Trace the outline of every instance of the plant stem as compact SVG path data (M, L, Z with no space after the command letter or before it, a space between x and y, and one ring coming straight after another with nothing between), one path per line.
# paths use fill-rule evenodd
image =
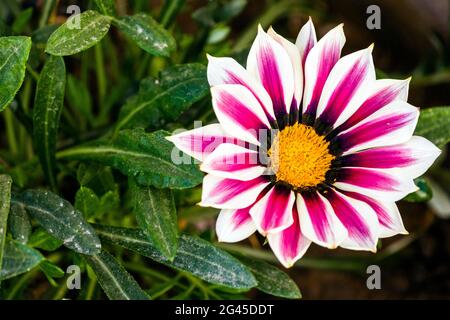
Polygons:
M100 43L95 46L96 69L97 83L99 96L98 97L98 101L100 105L101 105L104 99L106 92L106 75L105 71L104 64L103 52L101 43Z

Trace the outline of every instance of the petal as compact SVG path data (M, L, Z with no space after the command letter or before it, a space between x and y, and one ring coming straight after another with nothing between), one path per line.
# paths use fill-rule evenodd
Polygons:
M259 146L261 144L258 140L259 130L266 130L271 127L260 104L251 92L245 87L241 85L229 84L215 86L211 88L212 102L215 113L224 130L229 134L240 137L244 140Z
M269 120L274 120L275 116L273 110L272 101L266 90L262 86L248 71L232 58L226 57L214 57L207 54L208 62L208 67L207 71L208 81L211 86L215 86L223 84L239 84L245 86L249 91L253 93L263 108Z
M288 227L292 224L292 209L295 199L295 193L288 188L277 185L273 187L257 202L253 206L250 210L250 213L260 233L264 235L269 232L273 233L284 229Z
M301 29L297 37L295 44L299 50L303 68L307 57L312 48L316 45L317 41L316 33L314 25L312 21L311 16L308 21Z
M398 99L406 101L408 96L410 78L403 80L397 80L387 79L377 80L368 88L366 97L362 103L354 113L342 124L336 129L337 133L348 129L357 124L368 117L372 114L388 104Z
M299 259L302 257L309 247L311 243L311 241L305 237L302 233L296 206L294 206L290 213L292 215L293 223L286 229L273 233L269 233L267 237L269 244L275 255L285 268L290 268Z
M373 63L372 54L373 44L369 48L352 53L341 58L333 68L329 75L323 88L319 103L317 109L317 116L321 124L328 127L336 127L350 117L361 104L369 87L375 80L375 69Z
M335 181L333 185L338 188L347 191L357 192L379 200L388 201L398 201L410 193L418 190L417 186L414 184L413 179L406 170L398 169L377 169L355 168L342 168L336 171Z
M258 158L259 155L257 151L248 149L237 145L225 143L218 146L204 161L200 167L201 170L205 172L220 177L247 181L258 177L262 175L266 169L266 167L262 166Z
M349 236L340 244L341 247L354 250L367 250L376 252L376 247L380 231L377 215L369 205L363 202L344 195L343 194L332 189L330 189L325 194L325 196L328 200L333 208L335 213L339 219L346 228Z
M341 133L331 142L332 147L339 149L346 154L370 148L376 147L393 145L403 143L410 139L416 126L418 120L419 112L417 108L401 100L397 100L389 104L348 130Z
M241 209L222 209L220 212L216 222L216 231L218 238L219 242L238 242L247 238L256 231L256 227L249 213L249 207Z
M311 49L307 57L304 70L305 72L305 78L303 100L303 112L306 117L303 121L308 124L312 124L315 118L317 106L324 86L328 76L334 66L337 62L339 60L342 48L345 42L345 36L343 30L343 25L341 24L328 32L324 37L320 39L316 45Z
M291 105L291 113L293 107L295 111L298 111L300 103L302 98L303 88L303 67L301 61L300 53L296 45L287 40L275 32L271 26L267 33L267 34L280 44L285 49L289 56L293 68L294 76L294 93Z
M202 193L202 199L199 205L204 206L209 206L224 209L238 209L247 207L254 203L258 196L269 183L266 178L260 177L247 181L242 181L217 177L209 174L204 177Z
M398 209L395 203L396 202L377 201L371 198L358 193L348 192L343 192L350 197L366 203L374 210L377 215L380 226L380 233L379 237L382 238L390 237L399 234L408 234L403 224L403 222Z
M201 161L212 152L214 151L217 146L225 142L238 144L243 146L247 143L231 135L226 133L222 128L220 124L211 124L202 127L187 131L185 131L165 138L173 143L174 143L177 148L196 159Z
M297 194L297 206L300 217L300 223L303 234L313 242L325 247L332 249L336 248L339 244L347 238L347 231L335 214L329 202L323 196L313 191L312 193Z
M247 61L247 70L258 79L269 94L272 100L275 115L278 121L282 121L289 112L294 92L294 76L293 67L288 54L284 48L280 44L265 33L259 25L258 30L258 34L251 47Z
M425 173L441 152L435 145L423 137L417 136L413 136L408 142L397 145L369 149L349 154L340 158L341 167L360 167L386 169L397 168L403 168L411 178L415 178Z

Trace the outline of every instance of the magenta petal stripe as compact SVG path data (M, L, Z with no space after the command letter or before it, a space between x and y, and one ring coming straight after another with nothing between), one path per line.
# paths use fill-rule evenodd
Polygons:
M356 126L339 134L336 138L332 140L332 146L336 147L345 153L353 152L373 147L403 143L409 140L417 123L419 113L418 109L401 100L396 100L378 111L365 120L361 122Z
M347 236L347 231L345 228L336 216L329 202L317 192L309 192L297 195L297 206L300 216L300 222L303 234L312 241L322 246L332 249L336 248Z
M294 192L289 189L279 185L275 185L250 209L250 213L260 233L264 234L277 232L286 228L292 224L292 214L291 214L295 199Z
M303 120L306 124L313 125L316 114L316 111L324 85L330 72L339 59L342 48L345 42L345 37L343 31L343 26L339 25L330 31L312 48L307 57L305 67L305 83L303 99L303 112L305 116Z
M325 196L329 201L333 208L335 213L347 230L348 236L340 246L346 248L357 250L369 250L375 252L379 233L378 218L371 208L365 203L348 197L330 188L325 194Z
M216 231L218 238L219 242L237 242L245 239L256 231L256 227L249 213L249 207L245 208L239 209L222 209L217 219L216 226Z
M270 125L260 104L249 90L245 87L241 85L236 85L226 84L217 86L211 88L211 92L213 101L213 105L216 115L224 130L230 134L240 137L244 140L256 145L260 145L258 138L260 129L269 129Z
M397 234L408 234L404 226L399 212L395 202L377 201L369 197L363 195L359 193L351 192L342 192L346 195L350 197L364 202L368 204L374 211L377 215L380 226L380 238L388 237L393 236Z
M202 201L198 205L205 206L210 206L223 209L238 209L247 207L254 203L259 195L270 182L264 177L260 177L247 181L242 181L231 179L217 177L209 174L204 177L203 184Z
M405 80L378 80L373 84L374 89L369 95L369 96L353 114L344 123L334 130L337 133L344 131L356 125L363 120L383 107L397 99L406 100L408 93L409 79Z
M311 49L315 46L317 42L317 38L314 25L311 18L309 18L308 22L302 27L298 35L295 43L299 50L301 58L301 62L304 70L306 59Z
M372 47L352 53L340 59L333 68L324 86L317 110L319 122L323 126L332 128L338 126L338 118L341 123L350 116L359 104L358 100L362 100L362 96L369 87L375 80L375 70L373 64L371 52L372 52Z
M294 70L289 56L286 50L278 42L273 39L262 30L261 25L258 28L258 34L250 50L247 62L247 70L258 78L270 96L272 100L274 112L278 122L283 123L285 117L289 112L294 92Z
M233 59L228 57L213 57L207 54L208 62L208 69L207 71L208 81L211 86L215 86L223 84L239 84L245 86L255 97L263 108L268 119L271 121L275 120L271 98L266 91L258 81L243 67L239 63Z
M336 173L335 181L333 185L338 188L347 191L356 191L380 200L398 201L408 194L417 190L412 178L407 176L404 172L397 169L388 169L384 170L380 169L352 168L341 168Z
M233 136L226 133L222 128L220 124L212 124L188 131L184 131L165 138L174 143L177 148L196 159L201 161L214 151L219 144L227 143L236 144L245 147L249 145L248 142L240 140Z
M267 238L270 246L276 256L283 265L287 268L291 267L296 261L302 257L309 247L312 242L303 235L299 221L299 216L295 205L290 213L293 221L291 225L283 230L275 233L268 233Z

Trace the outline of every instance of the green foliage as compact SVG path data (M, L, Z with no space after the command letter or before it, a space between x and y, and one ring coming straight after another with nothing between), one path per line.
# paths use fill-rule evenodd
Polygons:
M9 217L9 226L11 234L13 239L24 244L28 242L32 230L32 226L30 220L26 211L24 207L20 205L12 203L11 205Z
M6 242L4 250L2 269L0 271L0 280L8 279L29 271L45 259L40 252L16 241L11 240Z
M56 167L56 160L55 156L57 135L60 117L62 111L65 88L65 66L62 57L50 56L44 66L37 84L36 95L33 112L33 131L35 146L45 175L50 185L55 189L57 184L55 175Z
M26 211L50 234L57 239L63 242L65 246L77 252L85 254L95 254L100 251L101 245L99 240L91 226L84 220L81 213L75 210L70 203L51 192L42 190L27 190L22 193L14 196L12 201L25 207Z
M447 107L434 107L425 109L421 111L418 123L415 132L416 135L419 135L424 137L436 144L439 148L443 148L450 140L450 107L446 106Z
M11 188L12 182L11 177L7 175L0 175L0 270L2 270L3 259L4 255L4 250L6 237L8 216L10 209Z
M166 188L181 189L194 187L202 181L202 174L196 165L192 164L177 164L172 161L171 156L174 145L165 138L167 133L163 131L157 131L153 133L147 133L141 129L127 130L119 131L116 137L111 140L99 140L64 151L59 154L59 158L87 161L94 161L114 168L120 171L124 174L135 179L139 184L149 186L154 186L158 188Z
M0 95L0 112L5 109L12 100L22 84L25 74L26 61L27 61L31 46L31 39L28 37L19 36L17 37L0 37L0 82L1 86Z
M227 253L217 248L206 241L199 238L186 235L181 235L179 239L179 244L177 254L172 262L168 259L159 253L155 246L141 230L97 225L96 229L103 242L104 241L121 246L166 265L179 270L186 271L208 282L232 288L241 289L246 289L254 287L258 284L255 279L248 269L237 260Z
M137 184L132 180L130 180L130 190L132 194L134 211L139 226L159 251L163 255L172 262L176 254L178 243L178 233L176 211L175 205L172 193L170 189L159 189L152 187L144 187Z
M111 18L100 14L95 11L90 10L80 14L79 16L73 16L53 33L48 40L46 48L46 52L53 55L62 56L72 55L85 50L93 46L101 40L107 33L110 27ZM80 25L76 25L78 21Z
M93 269L97 277L100 284L105 292L111 300L148 300L149 298L145 292L141 289L137 283L131 276L111 255L103 251L98 254L91 256L85 256L86 260Z

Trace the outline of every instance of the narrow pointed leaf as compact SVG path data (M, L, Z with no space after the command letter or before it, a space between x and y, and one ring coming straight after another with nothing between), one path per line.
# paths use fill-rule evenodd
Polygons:
M450 141L450 109L449 105L444 107L434 107L421 110L417 126L414 134L422 136L426 138L432 142L441 149Z
M106 15L112 16L116 15L115 14L114 0L94 0L94 2L101 12Z
M55 150L60 117L63 105L65 86L65 68L64 61L61 57L49 56L41 72L37 87L33 115L33 133L35 146L45 175L52 188L56 190L56 176L55 178L56 165Z
M8 175L0 175L0 270L2 269L2 265L4 253L5 243L6 238L7 226L8 217L10 209L11 192L12 178Z
M99 254L91 256L85 256L85 258L88 263L93 269L102 288L110 300L148 300L149 296L142 290L133 278L116 260L116 259L106 252L102 250Z
M186 235L181 235L179 239L179 244L177 254L172 262L162 255L159 252L142 231L138 229L134 229L96 225L96 230L102 240L129 249L163 264L176 269L188 272L208 282L219 285L237 289L248 289L256 286L257 282L251 272L238 260L222 250L217 248L210 243L199 238Z
M168 189L159 189L152 187L144 187L138 185L131 179L130 186L133 199L134 213L140 227L159 251L163 255L170 260L174 258L176 253L178 242L177 235L178 237L176 210L172 192Z
M90 255L100 252L101 245L99 240L92 227L85 221L80 212L76 211L70 203L52 192L41 190L27 190L21 194L13 196L13 202L23 205L29 214L51 235L63 242L65 246L77 252Z
M0 37L0 112L4 110L11 102L19 89L24 79L26 63L28 58L31 46L31 37L16 36L14 37Z
M176 65L164 70L158 79L151 78L145 79L141 82L140 89L137 95L133 97L125 104L120 113L116 129L140 126L146 127L158 124L165 121L174 121L194 103L209 94L209 87L206 76L206 69L202 64L191 63L193 64Z
M19 204L12 203L10 208L9 225L10 231L12 235L13 239L21 243L26 244L28 241L31 234L32 228L30 220L28 215L25 209L22 205L17 205Z
M46 52L58 56L63 56L72 55L85 50L93 46L101 40L107 33L110 27L110 17L102 15L97 12L92 10L88 10L80 14L81 15L72 16L51 35L47 43Z
M163 131L148 133L140 129L124 130L119 132L116 138L111 141L101 140L63 151L58 154L58 158L63 158L87 161L92 161L101 163L119 170L124 174L135 179L138 184L149 186L154 186L158 188L164 188L179 189L190 188L201 183L203 175L195 164L177 164L172 160L173 144L168 141L165 137L167 133Z
M43 261L44 257L40 253L40 252L25 245L20 243L13 240L10 240L6 242L4 253L3 265L0 271L0 280L8 279L29 271Z
M272 265L262 261L243 257L238 257L249 269L253 273L258 283L257 289L258 289L268 294L275 296L292 299L298 299L302 297L299 289L295 282L284 272Z
M122 17L113 21L113 23L123 32L129 37L141 48L152 55L161 56L169 56L169 53L175 49L176 45L175 41L171 34L166 30L150 16L144 13L139 13L135 15Z

